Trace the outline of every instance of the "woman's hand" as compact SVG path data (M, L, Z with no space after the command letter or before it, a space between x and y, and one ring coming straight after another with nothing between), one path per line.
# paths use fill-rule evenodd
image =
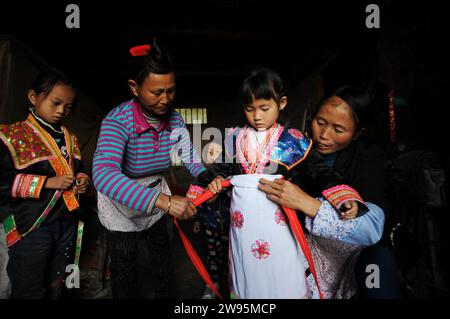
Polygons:
M89 183L87 178L83 177L82 177L78 179L77 178L74 188L73 188L76 194L84 194L86 191Z
M276 179L272 182L265 179L260 179L258 187L259 189L267 194L267 198L280 205L297 210L301 211L310 217L315 217L321 205L320 201L310 196L299 187L291 182L283 179Z
M75 177L72 175L62 175L60 176L50 177L46 179L45 185L44 187L48 189L52 189L63 190L69 189L75 181Z
M160 194L155 204L159 208L178 219L183 220L188 219L195 215L197 211L196 207L193 204L187 197L177 196L178 195L169 196L164 194ZM170 208L169 205L169 199L170 201Z

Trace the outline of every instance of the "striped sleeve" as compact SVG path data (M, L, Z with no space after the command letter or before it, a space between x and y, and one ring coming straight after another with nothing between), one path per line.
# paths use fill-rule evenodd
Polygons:
M151 211L161 191L144 187L131 179L122 173L122 166L129 129L122 123L126 123L126 119L115 118L110 116L103 120L95 153L93 159L93 180L95 188L104 195L132 209L144 212Z
M177 147L178 149L178 153L184 166L188 169L192 176L197 177L201 172L205 170L204 166L202 165L200 156L193 146L191 142L189 133L181 116L177 113L177 119L179 123L179 127L175 128L172 133L172 138L179 140Z

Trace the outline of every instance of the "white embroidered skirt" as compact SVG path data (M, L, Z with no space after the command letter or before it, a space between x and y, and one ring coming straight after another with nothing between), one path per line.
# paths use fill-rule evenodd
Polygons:
M298 244L287 223L287 218L281 207L266 198L266 194L257 189L259 179L264 178L271 181L282 176L272 175L255 175L235 175L231 180L233 190L231 203L230 252L231 291L237 298L252 299L284 299L307 298L309 290L306 288L304 258Z

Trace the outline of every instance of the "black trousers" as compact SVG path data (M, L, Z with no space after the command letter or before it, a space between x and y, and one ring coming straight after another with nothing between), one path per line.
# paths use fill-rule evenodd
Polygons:
M108 250L111 260L110 266L112 287L112 294L114 299L157 299L169 297L169 281L172 269L170 261L171 251L171 243L168 226L169 221L166 215L147 230L139 232L127 232L107 231Z
M65 286L66 270L66 266L74 261L74 251L77 222L76 218L71 217L67 219L63 218L50 223L42 225L37 229L28 234L9 248L9 259L7 270L11 283L11 299L38 299L47 298L56 299L61 293Z

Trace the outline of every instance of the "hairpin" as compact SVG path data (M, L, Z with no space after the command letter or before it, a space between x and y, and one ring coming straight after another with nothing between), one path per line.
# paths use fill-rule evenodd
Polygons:
M129 50L130 53L133 57L138 56L143 56L148 55L149 52L151 48L151 46L147 44L148 45L141 45L133 47Z

